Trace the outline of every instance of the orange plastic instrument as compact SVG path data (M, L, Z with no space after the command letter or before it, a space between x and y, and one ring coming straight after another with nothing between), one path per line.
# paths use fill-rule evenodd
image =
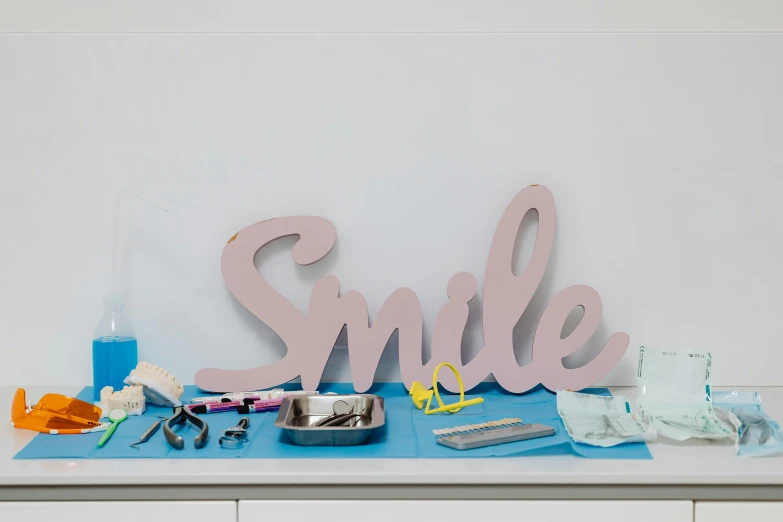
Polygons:
M109 424L99 422L103 410L86 402L59 394L50 393L43 396L34 407L28 408L26 402L26 391L20 387L15 393L12 404L11 413L11 422L14 427L32 430L50 434L79 434L106 430Z

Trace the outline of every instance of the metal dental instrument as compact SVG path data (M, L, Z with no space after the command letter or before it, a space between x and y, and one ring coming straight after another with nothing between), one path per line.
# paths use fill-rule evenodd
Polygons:
M342 424L351 418L353 411L353 406L349 406L348 403L342 400L338 400L333 403L333 414L326 417L327 418L322 419L313 425L315 427L326 426L330 426ZM338 418L342 418L342 422L337 423Z
M332 416L324 421L320 421L316 426L321 427L339 427L344 425L348 421L353 419L363 417L359 414L348 413L335 416Z
M141 436L139 440L135 442L130 444L130 446L140 450L136 445L142 444L148 441L157 431L165 420L168 418L163 416L159 415L158 416L160 420L157 421L148 428Z
M184 439L173 431L171 427L176 424L181 424L190 422L200 429L200 433L194 438L194 447L198 449L202 448L206 445L208 436L208 424L202 419L192 413L188 407L182 406L173 408L174 413L168 420L164 421L163 426L164 434L169 444L176 449L182 450L185 445Z
M742 432L739 439L739 445L751 444L751 436L755 434L758 438L755 445L763 445L768 441L772 434L772 429L764 416L755 414L743 412L737 412L736 415L742 423Z
M333 405L333 414L317 422L313 427L343 427L346 423L350 421L349 427L354 427L358 421L366 417L364 409L359 413L354 413L354 407L348 405L344 400L337 400Z
M249 417L243 417L235 427L224 430L223 435L219 438L219 443L222 448L229 449L237 449L241 448L246 444L248 437L247 427L249 426Z

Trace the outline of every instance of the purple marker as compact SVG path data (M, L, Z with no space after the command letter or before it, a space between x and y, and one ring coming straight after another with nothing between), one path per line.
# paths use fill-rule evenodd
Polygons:
M275 399L251 401L249 399L245 399L245 404L237 407L237 412L240 414L255 413L270 411L276 411L280 409L283 398Z

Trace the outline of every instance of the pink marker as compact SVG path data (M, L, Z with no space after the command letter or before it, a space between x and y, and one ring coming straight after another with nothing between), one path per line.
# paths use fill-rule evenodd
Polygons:
M209 413L213 413L236 410L238 407L243 405L242 401L232 401L228 402L197 404L192 404L188 406L193 414Z

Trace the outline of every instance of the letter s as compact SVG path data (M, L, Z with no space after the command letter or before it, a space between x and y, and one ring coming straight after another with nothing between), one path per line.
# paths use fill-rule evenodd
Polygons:
M223 276L230 291L241 304L278 334L287 346L287 354L280 360L270 365L244 370L224 370L212 368L202 369L197 372L194 379L200 389L215 392L244 391L265 388L285 383L298 376L297 357L306 347L305 339L307 330L305 317L296 307L272 287L257 271L253 262L256 252L272 241L289 235L299 235L300 239L292 248L292 257L297 264L304 265L315 263L329 253L336 240L336 230L328 220L318 217L298 216L271 219L248 226L232 237L224 248L221 264Z

